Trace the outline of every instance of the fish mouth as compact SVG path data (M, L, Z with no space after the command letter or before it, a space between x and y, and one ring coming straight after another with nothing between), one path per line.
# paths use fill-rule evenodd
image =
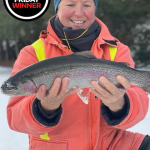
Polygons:
M15 95L16 92L14 92L18 89L16 85L13 85L9 82L4 82L4 83L1 87L1 93L9 95Z

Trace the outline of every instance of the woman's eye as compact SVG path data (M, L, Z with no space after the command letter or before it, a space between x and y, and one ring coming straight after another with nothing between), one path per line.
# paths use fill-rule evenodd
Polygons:
M83 5L86 7L90 7L90 5Z
M69 4L66 6L71 6L71 7L75 5L73 4Z

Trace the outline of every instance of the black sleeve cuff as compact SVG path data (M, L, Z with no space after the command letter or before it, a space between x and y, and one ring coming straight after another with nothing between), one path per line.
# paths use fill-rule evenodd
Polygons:
M146 135L140 146L138 150L150 150L150 136L148 135Z
M48 115L45 115L41 108L40 103L40 102L37 98L33 101L32 110L33 114L36 120L43 125L46 126L50 127L53 126L57 125L60 119L62 112L62 108L60 104L60 107L58 109Z
M106 105L102 104L101 107L101 113L103 117L107 123L108 125L113 126L120 124L126 117L128 115L130 107L130 104L129 99L126 93L125 93L124 97L125 99L125 103L122 109L116 112L111 111Z

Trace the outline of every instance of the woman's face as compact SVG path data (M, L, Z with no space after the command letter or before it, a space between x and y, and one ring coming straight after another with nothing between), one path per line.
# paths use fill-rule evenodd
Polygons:
M61 0L58 7L57 16L62 24L63 26L68 27L72 27L74 29L88 29L94 21L95 19L95 5L94 0Z

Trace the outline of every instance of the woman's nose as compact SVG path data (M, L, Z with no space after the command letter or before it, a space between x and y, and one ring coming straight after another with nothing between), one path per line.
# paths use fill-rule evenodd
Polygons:
M75 15L79 17L83 16L84 12L83 14L83 8L81 7L76 7L75 11Z

